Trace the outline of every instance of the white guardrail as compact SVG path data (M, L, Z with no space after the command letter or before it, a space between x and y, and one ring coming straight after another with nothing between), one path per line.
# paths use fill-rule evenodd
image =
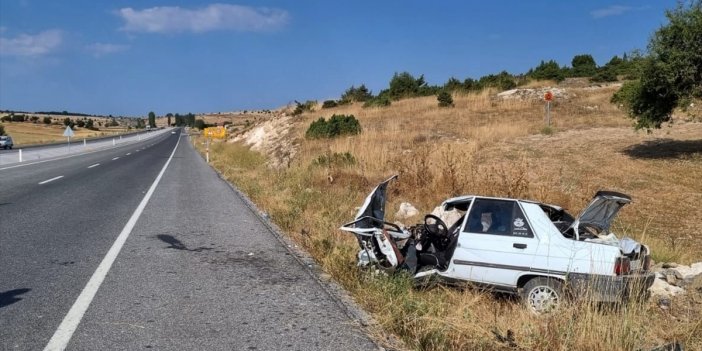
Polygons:
M126 145L144 140L150 139L154 137L165 133L170 132L171 128L162 130L146 131L140 132L126 136L116 136L99 140L71 139L70 144L56 145L26 149L16 148L12 150L4 150L0 149L0 165L8 165L49 159L76 154L84 153Z

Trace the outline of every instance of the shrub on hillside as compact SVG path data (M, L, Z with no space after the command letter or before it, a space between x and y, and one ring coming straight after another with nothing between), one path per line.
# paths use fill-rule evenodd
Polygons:
M327 100L323 102L322 108L324 109L337 107L338 105L338 103L334 100Z
M339 104L345 104L353 102L364 102L370 100L373 96L371 91L363 84L357 88L354 86L352 86L343 93L340 100Z
M441 107L450 107L454 106L454 102L452 96L449 92L445 91L441 91L437 96L438 106Z
M52 118L47 116L43 118L43 123L48 125L52 123Z
M542 61L538 66L533 69L531 69L527 72L527 76L537 80L554 80L559 82L565 79L565 69L560 67L557 62L553 60L547 61Z
M515 79L515 77L506 71L503 71L496 75L492 74L485 76L481 77L478 82L479 87L482 88L492 87L497 88L501 90L509 90L515 88L517 85Z
M343 167L350 166L356 164L356 159L350 152L338 153L335 152L330 154L324 154L319 156L313 161L313 165L318 166L332 166Z
M317 101L312 100L308 100L304 103L301 103L295 100L296 106L292 114L295 116L299 115L305 112L311 112L313 108L317 103Z
M423 75L418 78L414 78L410 73L406 72L395 73L390 82L388 92L389 97L395 100L420 96L429 96L435 94L439 88L434 86L429 86L426 82Z
M373 98L365 102L363 106L364 108L371 107L386 107L391 105L391 101L387 94L383 94Z
M0 136L5 135L5 133L4 126L0 125Z
M310 139L327 138L331 138L342 135L355 135L361 133L361 126L357 119L352 115L333 115L328 121L321 117L316 121L312 122L305 134L305 137Z
M612 82L617 81L617 77L616 72L612 69L605 66L605 67L599 69L597 73L590 79L590 81L595 82Z
M11 114L10 116L12 122L23 122L28 119L26 117L26 116L22 114L18 115Z

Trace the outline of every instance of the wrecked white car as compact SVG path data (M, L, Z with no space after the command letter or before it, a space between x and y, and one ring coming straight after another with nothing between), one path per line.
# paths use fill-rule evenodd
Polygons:
M617 192L599 191L587 207L576 219L560 207L526 200L468 195L449 199L441 203L441 213L451 213L454 219L447 223L434 213L426 215L422 224L406 228L385 221L386 188L395 176L378 185L368 196L352 222L343 225L340 229L355 234L361 247L357 262L363 266L372 264L386 271L407 270L419 281L435 277L447 282L465 282L494 291L506 292L519 294L527 306L536 313L554 309L567 296L606 302L620 302L630 297L644 296L656 277L650 270L650 251L648 247L626 237L619 239L609 231L610 225L620 209L632 200L629 196Z

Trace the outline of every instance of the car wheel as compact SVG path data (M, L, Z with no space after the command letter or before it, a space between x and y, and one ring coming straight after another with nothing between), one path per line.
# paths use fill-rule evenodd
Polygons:
M541 277L536 277L528 281L523 288L521 298L530 311L538 314L542 313L546 313L557 309L562 302L565 296L562 282L556 279Z

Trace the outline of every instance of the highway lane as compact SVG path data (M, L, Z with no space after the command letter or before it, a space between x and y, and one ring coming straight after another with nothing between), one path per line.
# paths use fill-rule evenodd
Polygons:
M91 154L0 171L0 268L0 292L3 296L0 305L0 339L5 349L42 349L100 261L120 231L165 161L165 158L175 145L179 136L170 133L153 140ZM44 184L39 183L59 176L63 177ZM87 168L99 162L99 167Z
M73 334L66 341L69 350L175 349L190 350L210 349L307 350L352 350L377 348L361 329L248 208L230 187L210 169L183 136L173 157L111 268ZM174 150L179 135L166 134L162 140L145 142L144 147L123 148L1 172L0 205L0 297L0 349L36 350L44 347L68 313L75 301ZM64 176L43 184L39 183L59 176Z
M0 149L0 170L9 166L20 164L19 154L22 149L22 162L29 163L50 159L85 153L108 148L130 144L159 136L173 129L169 129L137 132L124 135L103 137L87 140L82 139L72 140L70 146L66 143L58 143L43 145L34 145L26 147L16 146L11 150L4 150Z

